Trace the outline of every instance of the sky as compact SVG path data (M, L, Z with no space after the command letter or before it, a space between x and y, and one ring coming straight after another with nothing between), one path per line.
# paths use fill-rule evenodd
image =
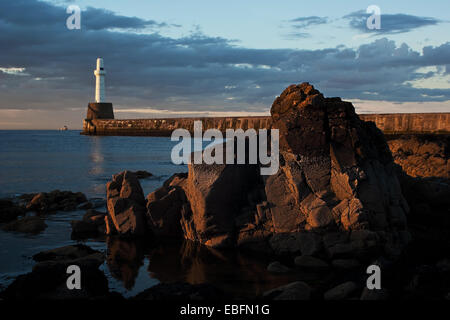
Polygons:
M88 102L94 101L94 69L97 56L105 60L107 101L113 103L116 118L141 118L185 116L268 115L273 100L290 84L308 81L326 96L339 96L353 103L358 113L450 112L450 1L435 0L421 1L367 1L356 0L334 1L289 1L143 0L72 0L0 0L0 129L55 129L66 125L73 130L81 128ZM372 15L366 11L371 4L380 8L380 29L368 29L366 21ZM68 29L66 22L73 12L66 9L75 4L81 9L80 29Z

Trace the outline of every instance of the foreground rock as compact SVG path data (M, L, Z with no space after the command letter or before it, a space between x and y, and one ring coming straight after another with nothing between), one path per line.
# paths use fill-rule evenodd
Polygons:
M235 246L268 252L327 256L332 259L368 259L375 255L398 256L411 238L406 225L406 217L409 207L402 194L391 153L382 133L373 123L359 120L351 103L342 101L338 98L326 98L311 85L304 83L288 87L274 102L271 109L272 129L278 129L280 134L280 168L276 174L263 178L259 175L259 165L224 165L190 164L188 176L169 181L167 186L148 199L150 229L167 235L180 236L214 247L231 247ZM165 214L168 206L170 214Z
M17 277L14 281L5 291L0 294L0 298L7 299L80 299L102 298L110 296L108 292L108 283L106 277L98 268L104 261L103 254L88 247L83 245L73 245L42 252L32 257L38 262L33 268L32 272ZM81 279L81 290L68 290L66 283L68 276L66 272L68 266L75 265L80 267L82 276Z
M105 217L108 214L91 209L86 212L86 213L80 221L77 220L71 221L72 230L71 239L78 239L95 238L105 234L106 232Z
M269 291L265 292L263 296L265 299L274 300L308 300L311 298L311 294L312 290L306 283L299 281L283 286L279 287Z
M302 269L308 270L315 271L327 270L329 267L328 263L327 263L320 259L310 256L299 256L295 258L294 262L296 266Z
M123 172L113 176L113 180L107 184L107 202L108 214L106 218L106 230L108 234L117 234L125 236L141 236L145 234L147 229L145 216L146 214L146 204L142 189L136 175L132 172L128 171Z
M70 191L63 191L55 190L48 193L43 192L35 195L33 197L27 204L26 209L30 211L34 211L38 214L46 214L58 211L71 211L76 210L79 204L87 202L87 198L84 194L80 192L74 193Z
M277 261L270 263L267 268L268 271L272 273L286 273L290 271L290 269L284 265Z
M327 300L342 300L350 297L358 288L357 284L353 282L349 281L341 284L327 291L324 295L324 299Z
M35 216L28 216L30 217L25 217L6 224L1 227L2 230L12 232L16 232L33 234L37 234L43 231L47 228L47 224L45 222L41 217Z

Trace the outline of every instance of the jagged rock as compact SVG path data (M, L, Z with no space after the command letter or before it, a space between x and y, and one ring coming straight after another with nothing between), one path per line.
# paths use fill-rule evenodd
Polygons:
M184 237L189 240L198 241L212 247L220 247L233 246L236 240L233 237L236 229L235 220L247 201L247 195L252 185L258 177L258 166L254 165L247 165L189 164L189 174L183 185L187 200L190 205L190 210L184 210L181 221Z
M33 258L38 262L33 268L32 272L17 277L14 281L0 296L5 299L81 299L102 298L109 296L108 289L108 282L104 274L97 268L103 263L104 259L103 254L88 247L83 245L74 245L45 251L35 255ZM66 271L69 265L75 265L79 266L82 274L81 281L81 290L68 290L66 283L68 275Z
M389 146L394 158L395 162L400 165L405 173L412 177L433 177L450 179L450 157L449 153L450 139L449 135L409 135L404 136L399 136L391 137L388 141Z
M357 290L358 287L357 287L356 283L350 281L341 284L325 292L324 297L325 300L342 300L347 298L353 293Z
M290 269L284 265L277 261L274 261L268 265L267 270L272 273L286 273L290 271Z
M329 267L328 263L320 259L310 256L303 255L295 258L294 262L297 267L313 271L320 271L326 269L330 268Z
M328 254L331 259L365 257L382 250L386 256L398 256L409 240L406 219L409 207L403 196L393 159L383 134L373 123L360 120L351 103L343 101L339 98L326 98L309 83L289 86L274 102L271 109L272 129L278 129L280 138L280 167L276 174L262 178L259 173L259 165L227 165L189 164L188 177L172 181L149 197L147 205L150 225L156 234L182 234L185 238L215 247L245 246L259 250L270 250L278 255L286 253L308 255ZM360 230L369 231L364 237ZM181 232L177 227L181 220ZM326 238L329 234L338 235Z
M107 205L108 209L107 224L107 230L108 234L112 234L116 233L120 235L135 236L140 236L144 235L147 229L145 217L146 213L144 194L136 175L129 171L125 171L113 176L113 180L107 184Z
M12 201L8 199L0 199L0 223L9 222L16 219L19 216L24 215L26 211L25 210L22 206L16 204Z
M311 289L305 282L297 281L271 290L264 293L263 298L271 300L309 300L311 296Z
M29 202L26 207L27 210L36 211L37 214L44 214L51 213L57 211L71 211L76 210L79 204L87 202L87 198L84 194L80 192L74 193L70 191L63 191L55 190L48 193L39 193L33 196L33 198Z
M8 223L2 226L2 230L7 231L11 231L24 233L37 234L43 231L47 228L47 224L45 222L41 217L35 216L28 216L30 217L25 217Z

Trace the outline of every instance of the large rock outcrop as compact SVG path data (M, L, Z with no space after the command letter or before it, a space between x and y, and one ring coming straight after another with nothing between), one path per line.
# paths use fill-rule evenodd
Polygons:
M168 231L170 224L179 221L181 230L174 226L175 234L213 247L242 246L257 250L270 250L280 253L300 253L308 255L325 254L333 258L355 256L373 252L396 256L410 239L406 226L406 215L409 209L405 200L395 173L393 159L383 135L373 123L359 120L351 103L342 101L338 98L326 98L310 84L305 83L288 87L274 102L271 109L272 121L271 129L279 129L280 157L280 167L277 173L268 177L260 177L257 165L222 165L190 164L188 176L172 180L149 197L147 207L152 208L171 206L170 214L166 215L163 210L149 210L151 229ZM176 193L176 201L167 201L171 193Z

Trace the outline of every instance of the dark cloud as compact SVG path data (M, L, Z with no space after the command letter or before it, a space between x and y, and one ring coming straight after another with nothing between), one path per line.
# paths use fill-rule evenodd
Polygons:
M437 47L425 47L422 52L416 51L405 44L399 45L387 39L380 39L355 49L340 46L321 50L265 49L250 49L239 46L227 39L207 36L199 32L177 39L163 36L154 30L153 33L141 33L117 32L113 28L139 28L149 26L148 21L135 18L129 19L104 10L98 11L99 17L96 27L87 28L82 24L82 30L67 30L65 20L69 16L64 9L47 3L28 0L24 1L1 1L0 6L0 68L25 67L24 75L20 76L0 71L0 108L60 110L66 108L84 110L85 104L93 99L95 59L99 56L105 58L107 93L108 99L121 109L150 107L177 111L185 110L236 111L260 111L269 107L276 96L289 84L310 81L328 96L340 96L350 99L369 99L401 102L406 101L444 101L450 99L450 89L425 89L413 87L410 82L436 74L430 73L425 75L416 72L417 68L437 65L447 69L450 64L450 42ZM92 21L96 16L89 17L89 10L82 13L82 21ZM153 26L164 24L156 21Z
M89 7L83 11L83 27L94 30L107 29L111 28L128 29L141 29L155 27L159 28L169 26L165 23L159 23L153 20L146 20L135 17L128 17L116 15L115 13L104 9L100 9Z
M311 16L307 17L300 17L293 19L289 21L292 25L294 28L301 29L316 25L326 24L328 22L328 18L326 17Z
M421 27L436 25L442 22L440 20L430 17L423 17L405 14L385 14L381 13L381 29L367 29L367 20L372 14L361 10L354 12L343 17L345 19L349 21L349 26L354 29L364 32L372 32L376 34L392 34L405 33Z
M283 34L283 38L287 40L297 40L303 38L310 38L311 34L303 30L307 29L312 26L324 24L328 22L328 17L308 16L310 17L300 17L287 21L289 29L293 29L293 31Z

